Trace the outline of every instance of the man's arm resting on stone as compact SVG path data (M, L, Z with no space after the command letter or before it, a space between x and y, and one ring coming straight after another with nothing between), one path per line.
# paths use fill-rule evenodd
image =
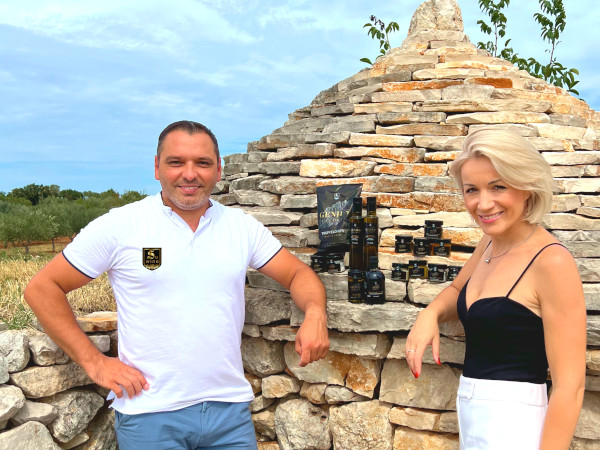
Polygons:
M112 358L102 355L79 326L65 294L88 283L93 280L81 273L70 264L61 253L54 258L30 281L24 293L25 299L34 312L45 331L70 357L82 367L93 381L102 386L113 390L118 397L122 397L124 388L130 397L137 395L144 389L148 389L148 384L141 372L123 363L117 358Z
M325 289L321 281L314 271L284 248L264 266L259 271L273 279L289 290L294 302L305 314L305 318L296 336L296 350L301 358L300 363L301 367L322 358L327 354L329 347L326 310L326 296Z

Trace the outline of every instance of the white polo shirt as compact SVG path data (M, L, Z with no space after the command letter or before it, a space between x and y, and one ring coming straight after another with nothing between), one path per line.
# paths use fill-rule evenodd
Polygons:
M239 209L227 208L214 201L202 218L195 233L170 207L163 205L160 193L114 210L89 223L63 251L65 258L79 271L94 279L107 271L116 298L118 317L119 357L124 362L142 371L151 388L135 398L115 398L112 406L121 413L130 414L176 410L204 401L242 402L253 400L253 393L243 373L240 345L245 312L244 289L247 266L257 269L266 264L282 247L278 240L259 222Z

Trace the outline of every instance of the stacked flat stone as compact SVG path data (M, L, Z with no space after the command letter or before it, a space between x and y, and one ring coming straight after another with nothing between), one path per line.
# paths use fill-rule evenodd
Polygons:
M290 304L290 296L274 282L255 271L248 271L246 333L243 344L245 367L255 386L254 416L259 440L271 442L276 438L283 448L458 448L454 400L464 352L461 324L447 324L442 327L442 366L436 366L429 355L419 380L413 378L403 358L403 342L419 311L445 286L414 279L407 284L390 280L391 264L414 258L394 253L394 237L398 234L423 235L424 220L444 220L444 237L451 239L455 249L449 258L429 257L428 262L462 265L483 236L466 211L454 180L448 174L449 163L456 157L468 132L487 126L511 129L531 142L551 165L556 182L552 211L542 223L573 252L583 280L588 316L588 370L584 406L573 444L577 448L598 448L600 433L600 365L600 211L600 115L581 100L475 47L464 34L460 11L455 0L428 0L417 9L405 42L369 67L319 93L310 105L292 112L284 126L248 145L248 153L224 156L223 180L215 190L215 198L225 204L241 208L270 228L283 244L307 263L318 245L316 186L362 182L364 197L376 196L381 230L379 260L386 277L386 305L358 305L347 303L347 274L320 274L327 290L329 326L332 331L332 349L327 359L300 369L291 342L303 315Z
M105 399L108 391L93 383L80 366L72 361L45 333L34 329L22 330L5 330L0 332L0 384L0 418L0 449L44 450L48 449L113 450L117 448L114 426L114 411L109 409ZM95 313L78 320L81 327L87 333L94 344L102 353L116 353L115 337L116 313Z

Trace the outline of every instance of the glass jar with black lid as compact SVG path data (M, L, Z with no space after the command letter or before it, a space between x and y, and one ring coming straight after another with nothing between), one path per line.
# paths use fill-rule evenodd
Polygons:
M408 281L409 275L408 277L409 271L409 264L397 263L392 263L392 280L399 281Z
M417 278L422 279L427 279L427 273L428 269L427 265L427 261L423 260L410 260L408 264L409 265L408 272L409 278L413 279Z
M429 245L429 256L438 256L449 257L451 253L451 239L446 239L430 238L428 239Z
M395 235L395 253L413 253L413 237L405 235Z
M429 282L440 283L447 281L447 265L443 264L436 264L430 263L432 264L428 264L428 271L427 278Z
M424 235L427 238L442 238L442 229L443 221L439 220L425 220Z
M426 238L414 238L413 251L413 255L416 256L428 256L429 254L429 250L428 239Z

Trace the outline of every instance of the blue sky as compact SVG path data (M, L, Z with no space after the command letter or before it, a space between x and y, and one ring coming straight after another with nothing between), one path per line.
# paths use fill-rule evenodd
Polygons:
M390 2L351 0L322 2L298 0L289 1L223 0L106 0L100 1L2 0L0 10L0 192L33 183L58 185L63 189L102 191L111 188L118 191L139 190L152 195L160 189L153 175L153 158L158 134L168 123L185 118L202 122L216 133L223 154L246 152L246 144L283 125L289 112L309 104L320 91L366 67L359 58L377 56L378 46L362 27L372 13L385 22L396 20L401 30L391 36L392 46L399 46L406 36L410 19L421 1L405 0ZM600 109L600 80L598 56L600 11L596 0L565 0L567 26L556 54L560 63L580 70L579 95L595 109ZM513 1L507 11L508 32L513 48L523 56L533 56L542 61L549 59L532 16L539 9L537 0ZM482 18L476 0L460 1L466 32L474 42L484 39L476 22Z

